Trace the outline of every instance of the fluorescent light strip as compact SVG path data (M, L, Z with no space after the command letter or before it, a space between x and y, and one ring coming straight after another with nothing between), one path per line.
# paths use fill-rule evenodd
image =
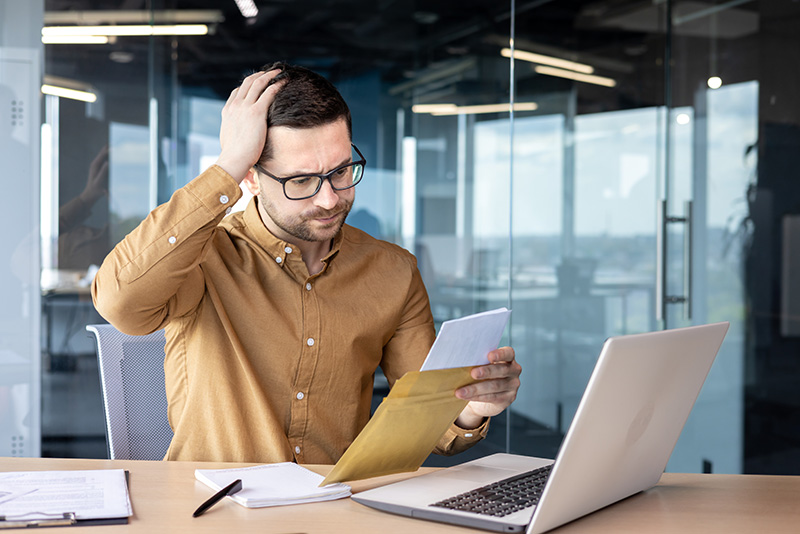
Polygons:
M92 103L97 100L97 96L91 92L83 91L45 84L41 85L41 93L71 99Z
M467 106L458 106L448 103L440 104L424 104L412 106L413 113L429 113L435 116L444 116L466 114L473 114L496 113L510 112L510 104L506 103L502 104L473 105ZM514 111L533 111L539 108L536 102L514 103Z
M426 113L445 112L457 109L457 105L450 103L444 103L440 104L420 104L412 106L412 112L417 113Z
M94 25L109 24L143 24L220 23L225 20L222 12L218 10L189 10L185 9L175 10L116 10L69 11L45 12L44 17L44 25L57 25L80 24Z
M542 74L570 79L577 81L599 85L609 87L615 87L617 83L616 80L610 78L599 76L579 73L572 71L543 66L536 66L534 69L537 73Z
M586 74L591 74L595 71L592 66L563 59L534 53L522 50L515 50L513 58L534 63L567 69ZM502 48L501 53L502 57L511 58L511 48Z
M42 35L42 44L109 44L109 37L102 35Z
M241 13L243 17L248 18L255 17L258 13L258 9L252 0L234 0Z
M183 24L181 25L119 25L97 26L50 26L42 28L42 36L75 36L79 35L106 36L138 36L161 35L206 35L208 31L208 26L204 24Z

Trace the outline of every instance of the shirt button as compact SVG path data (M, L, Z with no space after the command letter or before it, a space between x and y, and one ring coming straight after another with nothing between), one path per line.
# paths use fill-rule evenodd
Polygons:
M301 452L301 448L299 446L295 446L295 450L294 448L296 454L299 454Z
M296 397L298 400L302 400L304 398L304 394L303 392L299 392L296 395Z
M280 257L276 257L275 259L276 263L280 264L281 262L282 264L282 258Z
M227 204L229 201L229 197L226 195L221 195L219 198L220 202L223 204Z
M315 342L316 341L312 338L308 338L307 341L307 345L309 346L313 346Z
M294 250L290 247L288 246L284 248L284 251L287 253L292 253L293 251Z
M227 207L225 211L226 215L230 214L232 210L232 208L231 207Z
M467 438L469 438L473 437L473 433L466 433L463 435Z
M171 244L175 244L177 241L176 237L175 236L171 236L168 238L168 242Z
M312 288L312 284L310 283L306 283L305 287L309 292Z

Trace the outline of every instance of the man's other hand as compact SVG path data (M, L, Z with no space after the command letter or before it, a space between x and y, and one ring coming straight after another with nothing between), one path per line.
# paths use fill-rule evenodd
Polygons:
M489 364L474 368L471 372L472 377L478 381L470 385L458 389L455 393L458 398L470 401L456 421L457 426L466 429L472 429L480 426L485 418L497 415L505 409L515 400L520 383L521 366L516 362L514 349L510 347L502 347L488 353Z

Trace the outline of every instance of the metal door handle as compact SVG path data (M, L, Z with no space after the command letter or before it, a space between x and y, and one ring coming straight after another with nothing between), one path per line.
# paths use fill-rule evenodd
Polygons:
M661 200L658 204L657 214L658 222L656 238L656 246L657 250L656 263L656 320L663 320L666 316L666 305L672 303L684 303L684 318L691 319L692 314L692 305L691 301L692 287L692 266L693 262L692 253L692 201L686 201L684 205L684 217L673 217L667 215L667 200ZM667 232L668 224L679 223L684 224L684 241L683 268L684 296L671 296L667 294Z

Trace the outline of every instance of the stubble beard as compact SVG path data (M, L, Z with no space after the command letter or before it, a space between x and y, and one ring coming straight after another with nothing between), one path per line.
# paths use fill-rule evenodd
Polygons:
M353 200L341 199L335 208L331 210L318 209L294 216L282 217L272 203L267 199L265 194L259 193L258 198L266 213L277 227L289 235L306 242L322 242L332 239L341 229L352 207ZM328 218L338 214L342 214L330 225L316 229L312 227L313 220L321 218Z

